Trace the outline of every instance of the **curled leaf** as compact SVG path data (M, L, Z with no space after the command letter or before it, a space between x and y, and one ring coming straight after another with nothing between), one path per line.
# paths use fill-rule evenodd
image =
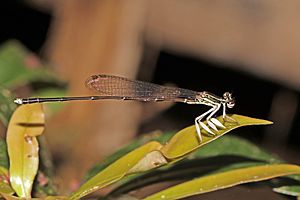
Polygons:
M164 143L173 135L172 133L164 134L163 134L159 131L155 131L155 132L145 135L142 136L134 140L129 144L120 149L114 153L103 160L93 168L90 171L86 177L86 181L87 180L93 176L94 176L102 170L114 162L127 154L140 146L144 145L144 144L154 140L160 142L160 143Z
M153 141L146 144L138 148L124 156L119 159L100 172L85 183L75 192L71 195L70 199L79 199L93 192L110 184L119 180L126 175L135 171L130 170L138 164L139 165L139 170L142 170L140 161L144 158L150 153L158 150L161 148L161 144ZM146 167L152 166L144 163L141 165L144 166L144 171L145 171L150 169Z
M39 160L38 156L38 152L39 148L38 143L36 136L42 134L44 127L45 119L43 110L41 104L32 104L30 105L23 105L17 108L13 114L11 119L9 123L7 134L7 143L10 166L9 170L10 176L10 181L13 188L19 197L31 198L31 192L33 181L36 175L38 167Z
M164 156L162 155L160 151L153 151L149 153L143 158L132 168L127 172L130 173L134 173L147 171L147 170L155 168L168 163L168 162Z
M259 125L272 124L272 122L265 120L257 119L239 115L234 114L229 117L233 118L237 122L228 122L223 120L221 116L217 118L226 128L222 129L217 132L215 130L214 136L209 133L203 129L201 130L202 136L202 142L200 142L196 132L196 129L194 125L186 128L180 131L173 136L170 140L161 150L164 156L170 159L175 159L183 156L197 149L206 144L215 140L228 132L232 130L243 126L252 125Z
M161 199L168 200L179 199L194 195L201 194L209 192L227 188L237 185L251 182L255 182L269 179L281 176L284 176L292 174L300 174L300 167L296 165L282 164L275 164L273 165L266 165L260 166L250 167L223 172L210 175L188 181L169 188L147 197L143 200L154 200Z

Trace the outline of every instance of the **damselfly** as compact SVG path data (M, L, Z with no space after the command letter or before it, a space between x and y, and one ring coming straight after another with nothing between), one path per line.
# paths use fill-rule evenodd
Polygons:
M206 91L198 92L186 89L172 87L168 87L146 82L136 80L132 80L118 76L108 75L99 75L93 75L86 80L86 86L99 94L96 96L62 97L38 98L18 98L13 101L17 104L25 104L49 102L75 101L78 100L100 100L105 99L128 100L134 100L148 102L167 101L180 102L190 104L202 104L212 107L207 111L196 118L195 120L196 131L201 142L202 140L201 131L200 126L210 134L215 135L211 128L215 131L218 131L217 127L220 128L226 128L220 121L213 117L222 106L223 112L223 120L226 116L226 108L231 108L236 104L230 92L225 92L222 98ZM206 118L207 126L201 121L205 116Z

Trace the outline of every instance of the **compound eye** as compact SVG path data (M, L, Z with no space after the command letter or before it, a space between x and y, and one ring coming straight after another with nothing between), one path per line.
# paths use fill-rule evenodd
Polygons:
M228 108L233 108L235 104L234 102L228 102L227 105Z

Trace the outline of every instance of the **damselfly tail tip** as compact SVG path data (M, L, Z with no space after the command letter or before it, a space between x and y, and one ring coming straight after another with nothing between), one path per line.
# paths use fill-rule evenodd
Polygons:
M16 98L14 101L14 103L19 104L19 105L23 104L23 100L19 98Z

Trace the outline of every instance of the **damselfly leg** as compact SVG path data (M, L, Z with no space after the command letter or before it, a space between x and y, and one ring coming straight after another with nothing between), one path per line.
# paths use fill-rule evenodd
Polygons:
M226 107L231 108L234 106L234 101L231 97L231 93L224 93L223 98L214 95L206 92L202 92L204 93L197 96L200 105L201 104L202 104L210 106L213 107L195 119L195 123L196 129L200 142L202 142L201 129L202 128L208 133L214 136L215 134L212 130L216 131L214 132L219 132L218 128L224 129L226 128L220 121L213 117L220 108L223 107L223 120L225 123L225 119L232 119L234 122L235 120L230 117L226 115ZM206 116L206 119L207 125L202 121Z

